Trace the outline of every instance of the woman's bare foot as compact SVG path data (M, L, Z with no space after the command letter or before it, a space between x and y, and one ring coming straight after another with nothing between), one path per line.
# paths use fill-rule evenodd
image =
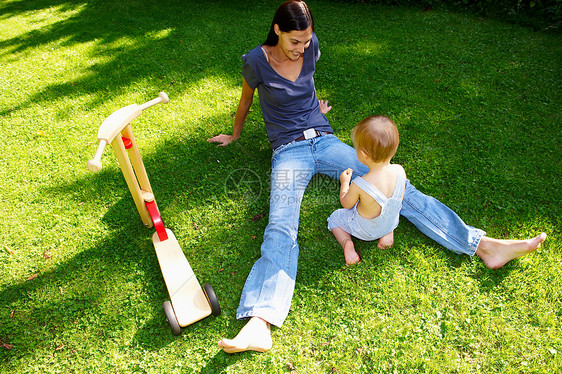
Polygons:
M240 331L234 339L222 339L217 345L227 353L233 353L246 351L250 350L260 352L266 352L272 348L272 341L270 328L270 324L261 318L257 317L252 317L244 327Z
M392 230L391 232L385 235L379 239L377 247L381 249L386 249L391 248L394 242L394 235Z
M344 252L345 261L347 266L352 265L361 261L361 257L359 255L355 250L353 241L350 239L346 239L342 244Z
M491 269L498 269L505 265L507 262L532 252L534 251L545 241L547 234L543 232L539 236L525 240L501 240L485 237L482 238L478 246L476 253L482 260L487 267Z

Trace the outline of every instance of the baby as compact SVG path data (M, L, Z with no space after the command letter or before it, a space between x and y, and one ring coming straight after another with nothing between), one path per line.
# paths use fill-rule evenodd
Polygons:
M404 193L406 177L404 169L399 165L389 163L397 150L399 142L399 135L396 125L387 117L378 115L368 117L359 122L353 130L352 135L353 143L357 153L358 160L369 168L369 172L362 177L356 177L351 184L352 170L348 169L341 173L340 201L344 209L337 209L328 219L328 227L342 246L347 266L359 262L361 258L355 249L351 236L368 241L379 239L378 247L382 249L392 247L394 240L393 230L397 227Z

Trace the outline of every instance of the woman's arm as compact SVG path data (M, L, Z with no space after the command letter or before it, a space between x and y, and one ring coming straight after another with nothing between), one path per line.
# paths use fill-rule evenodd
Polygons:
M239 139L246 119L250 108L252 104L255 90L250 87L247 83L245 79L243 79L243 85L242 92L239 104L236 113L234 123L233 134L229 135L221 134L207 140L210 142L217 142L221 146L225 146L229 144L233 141Z

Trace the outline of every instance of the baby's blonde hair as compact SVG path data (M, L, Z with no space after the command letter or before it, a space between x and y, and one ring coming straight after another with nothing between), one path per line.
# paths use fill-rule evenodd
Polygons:
M353 144L356 150L365 152L374 162L390 161L395 154L399 144L399 135L397 127L391 119L385 116L379 115L374 115L366 118L359 122L353 130L352 135Z

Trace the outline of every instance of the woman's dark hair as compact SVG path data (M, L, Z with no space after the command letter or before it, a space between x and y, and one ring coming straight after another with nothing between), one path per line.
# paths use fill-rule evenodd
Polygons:
M274 46L278 44L279 39L274 29L274 25L277 24L282 32L301 31L311 27L314 32L314 22L310 10L304 1L298 0L289 0L280 5L276 12L271 25L269 33L264 45Z

